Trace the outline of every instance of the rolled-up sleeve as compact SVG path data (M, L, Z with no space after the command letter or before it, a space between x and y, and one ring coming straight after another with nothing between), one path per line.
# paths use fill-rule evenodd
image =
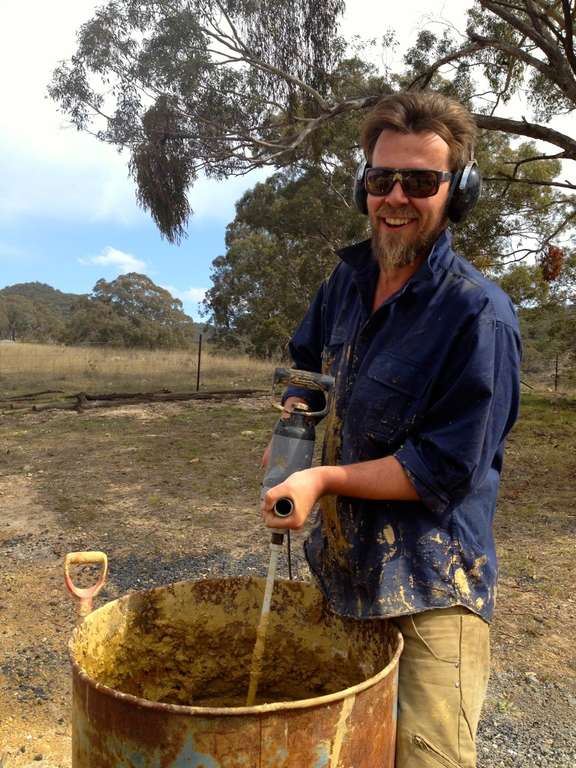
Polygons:
M516 419L519 405L520 375L520 342L517 329L490 316L480 314L469 329L454 342L418 429L394 455L402 465L424 504L435 513L442 514L452 503L457 503L483 481L492 466L500 472L505 437Z

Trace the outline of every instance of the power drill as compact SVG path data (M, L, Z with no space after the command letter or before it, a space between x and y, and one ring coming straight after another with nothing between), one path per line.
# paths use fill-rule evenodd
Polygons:
M328 410L329 395L335 383L332 376L294 369L275 368L272 386L273 405L277 408L283 408L274 402L277 384L296 386L314 392L321 392L324 396L324 408L318 411L311 411L307 403L296 403L292 411L285 417L281 417L277 422L273 431L268 465L262 484L262 497L271 488L283 482L293 473L310 467L312 463L315 443L315 421L326 414ZM293 512L293 501L289 498L281 498L275 503L274 512L279 517L287 517ZM272 543L281 546L283 542L284 532L273 532ZM288 530L288 562L291 579L290 538Z
M324 416L328 410L328 396L334 385L334 379L330 376L292 369L275 368L272 386L272 397L274 407L284 410L274 402L276 385L280 383L293 385L312 391L321 391L324 395L324 409L312 412L306 404L297 404L287 417L279 419L273 431L268 465L262 485L261 498L271 488L283 482L294 472L310 467L312 462L315 438L315 419ZM246 706L254 706L261 670L267 627L278 557L283 544L284 531L274 531L271 536L270 557L260 616L252 658L249 685L246 701ZM288 517L294 509L293 500L287 497L278 500L274 506L275 514L280 517ZM290 551L290 535L288 530L288 554L289 576L292 579Z

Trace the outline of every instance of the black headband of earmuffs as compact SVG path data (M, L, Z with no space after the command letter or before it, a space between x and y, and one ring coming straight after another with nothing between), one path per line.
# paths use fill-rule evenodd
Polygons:
M475 206L480 196L482 184L481 172L476 162L473 158L468 162L464 168L456 171L451 181L446 208L447 217L454 223L463 222ZM353 199L356 206L363 214L367 215L367 194L364 181L366 170L372 166L365 159L359 166L355 176L353 194Z

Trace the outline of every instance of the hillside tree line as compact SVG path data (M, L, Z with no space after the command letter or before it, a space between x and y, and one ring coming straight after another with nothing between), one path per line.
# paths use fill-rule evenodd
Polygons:
M89 295L82 296L64 293L42 283L28 283L16 285L0 290L0 338L16 341L35 341L49 343L82 344L86 343L148 348L189 346L194 341L195 327L191 318L184 313L181 301L173 297L167 290L156 285L147 276L136 273L127 273L109 282L100 278Z

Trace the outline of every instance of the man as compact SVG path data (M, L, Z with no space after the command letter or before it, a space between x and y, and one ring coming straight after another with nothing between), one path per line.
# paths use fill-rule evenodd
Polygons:
M372 239L340 251L341 262L323 284L289 346L296 368L334 374L336 385L327 424L322 466L296 473L268 492L262 503L267 526L301 528L318 500L321 512L305 546L307 559L332 611L359 619L393 618L404 635L405 648L400 665L397 768L436 768L444 766L476 767L475 735L489 673L489 622L493 613L497 568L492 529L505 437L518 416L520 344L516 316L507 296L452 250L447 224L467 214L479 192L479 176L472 161L476 126L462 104L437 94L409 92L385 97L367 118L361 137L368 165L359 179L372 229ZM296 508L291 518L279 519L272 512L276 498L291 496ZM304 391L288 390L285 409L306 398Z

